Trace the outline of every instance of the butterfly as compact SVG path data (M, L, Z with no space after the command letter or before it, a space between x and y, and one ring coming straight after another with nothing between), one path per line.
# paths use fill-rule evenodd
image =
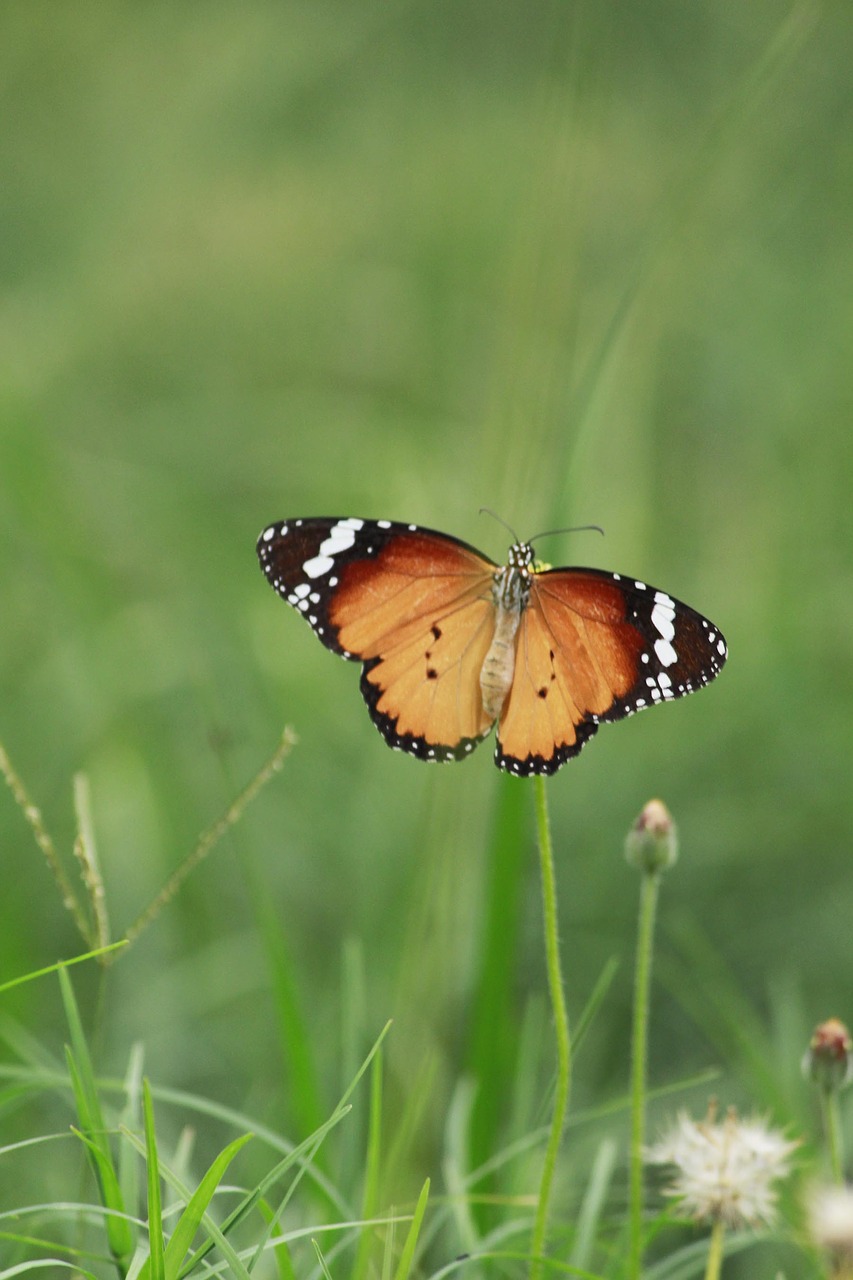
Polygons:
M588 568L542 568L535 563L532 544L518 541L510 547L506 565L500 567L468 543L430 529L385 520L310 517L275 522L262 531L256 547L261 567L272 587L305 618L323 644L341 657L362 663L361 691L374 723L389 745L429 761L461 760L497 725L495 763L513 775L552 774L583 748L602 723L619 720L641 709L688 694L715 679L728 657L725 639L716 625L672 596L630 576Z

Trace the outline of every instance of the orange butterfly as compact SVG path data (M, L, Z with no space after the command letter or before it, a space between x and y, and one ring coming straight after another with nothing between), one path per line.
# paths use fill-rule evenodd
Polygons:
M552 774L583 748L602 722L618 720L648 706L685 695L711 682L727 660L726 642L717 626L668 594L628 576L586 568L537 569L531 544L515 542L502 568L459 539L414 525L364 519L311 517L277 522L264 530L256 544L261 566L273 588L305 617L322 643L342 657L362 663L361 690L373 721L389 745L433 762L465 758L497 723L496 765L515 775Z

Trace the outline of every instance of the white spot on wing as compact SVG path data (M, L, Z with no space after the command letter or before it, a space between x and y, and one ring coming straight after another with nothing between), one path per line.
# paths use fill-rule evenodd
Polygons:
M675 608L673 601L665 593L658 591L655 595L655 603L651 613L651 621L663 639L669 641L674 638L675 630L674 624Z
M334 562L332 558L326 555L319 555L305 562L302 567L306 576L312 579L318 578L327 573L332 569Z
M658 660L662 666L667 667L678 662L678 657L674 648L668 639L662 638L655 642L654 649Z
M319 551L320 556L333 556L354 546L356 532L363 522L340 521L331 529L329 537L320 544Z

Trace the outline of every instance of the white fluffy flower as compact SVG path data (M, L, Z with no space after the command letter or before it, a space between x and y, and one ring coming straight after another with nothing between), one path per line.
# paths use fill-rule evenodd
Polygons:
M732 1109L722 1123L716 1123L713 1105L706 1119L697 1123L681 1112L670 1134L646 1152L648 1163L675 1165L676 1175L665 1193L679 1198L686 1214L697 1221L720 1222L731 1227L773 1222L776 1198L772 1183L788 1173L790 1156L797 1145L758 1119L740 1121Z
M816 1243L840 1259L853 1263L853 1188L846 1186L824 1186L813 1189L808 1201L808 1217L811 1234Z

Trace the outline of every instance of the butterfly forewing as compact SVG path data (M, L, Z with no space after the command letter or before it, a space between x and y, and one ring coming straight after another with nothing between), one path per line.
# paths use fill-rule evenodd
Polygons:
M479 672L493 635L494 615L491 587L495 565L466 544L433 531L391 522L316 519L275 524L258 539L259 556L267 577L286 600L300 610L329 649L364 663L361 688L374 722L389 744L428 759L460 758L469 752L492 726L484 715L479 692Z
M516 773L552 772L583 747L601 722L615 721L658 702L677 698L705 685L719 673L726 658L726 646L720 630L693 609L660 590L625 576L589 569L555 569L534 575L530 604L523 619L517 657L516 681L499 726L498 764ZM552 756L540 751L549 715L555 725ZM529 671L527 695L516 696L516 685L523 681L522 671ZM524 719L539 724L536 735ZM564 710L570 723L561 720Z
M590 706L601 721L614 721L658 702L681 697L706 685L719 673L728 655L725 640L718 628L694 609L659 589L629 577L588 569L551 570L538 578L540 606L548 619L558 615L561 608L584 619L588 634L594 638L592 647L613 696L608 707ZM596 633L596 623L605 627Z

